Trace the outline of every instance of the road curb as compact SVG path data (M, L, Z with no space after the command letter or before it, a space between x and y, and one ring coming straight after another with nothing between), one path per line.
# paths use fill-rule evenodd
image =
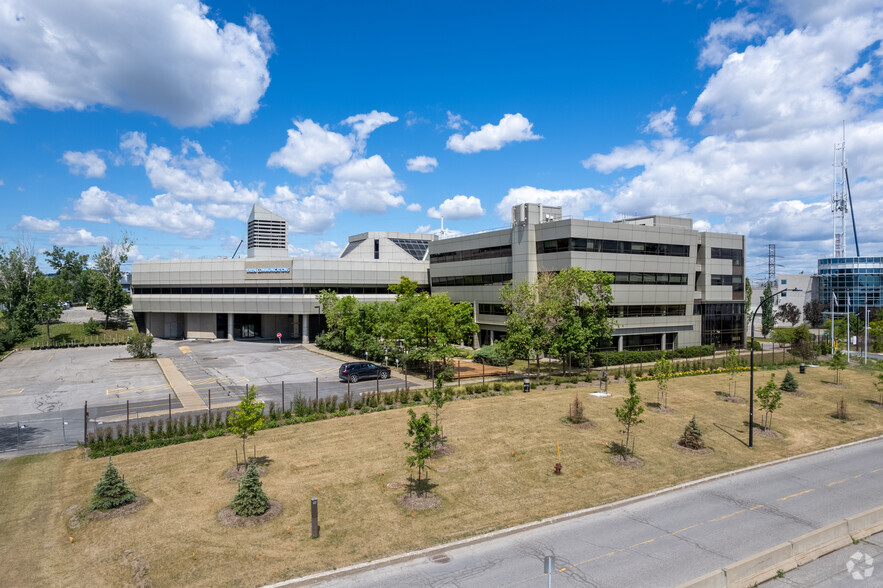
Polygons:
M320 572L267 585L263 588L277 588L315 583L412 560L421 557L443 552L451 549L463 547L561 522L615 509L681 490L690 488L734 476L797 460L873 442L883 440L883 434L874 437L759 464L721 473L606 504L559 515L545 519L487 533L423 549L387 557L334 570ZM696 582L708 578L709 583L684 584L691 587L727 587L726 582L719 584L711 577L716 577L724 570L717 570L694 580ZM883 529L883 507L880 507L880 518L877 531ZM846 520L869 516L874 511L869 511Z
M751 556L682 584L676 588L718 588L752 586L775 577L780 573L787 572L818 558L883 530L883 505L865 512L836 522Z

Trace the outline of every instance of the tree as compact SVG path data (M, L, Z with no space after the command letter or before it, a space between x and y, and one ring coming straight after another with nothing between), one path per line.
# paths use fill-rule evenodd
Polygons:
M132 357L141 359L155 357L155 354L152 353L152 344L154 340L152 336L144 333L134 333L129 336L127 343L127 351Z
M762 305L762 335L765 337L772 331L775 321L773 314L773 302L771 286L769 283L765 287L762 295L764 301Z
M800 321L800 310L792 302L786 302L778 307L775 315L775 319L781 322L786 322L790 323L792 327Z
M823 313L824 309L819 300L815 299L812 299L804 305L803 314L805 322L812 328L820 328L824 322L824 318Z
M629 392L627 397L625 398L622 406L615 409L615 416L625 429L622 431L626 436L625 443L623 447L623 455L629 454L629 442L631 429L639 424L644 422L640 417L645 408L641 405L641 398L637 391L634 377L629 377Z
M264 418L263 412L264 404L256 398L256 388L253 384L248 390L246 395L240 402L239 406L231 412L230 427L231 431L242 438L244 463L248 463L245 458L246 452L246 441L248 436L252 435L263 426Z
M434 411L434 425L435 433L433 439L433 445L442 444L444 441L439 424L440 411L448 399L448 395L443 391L443 380L441 376L438 376L432 389L430 389L427 395L430 405Z
M750 280L747 276L745 279L745 302L744 315L746 323L746 331L747 329L747 323L750 319L754 310L752 307L752 299L753 291Z
M21 239L16 247L8 252L0 249L0 306L4 306L4 317L14 337L19 337L30 333L35 325L35 312L32 289L35 281L40 273L36 264L36 259L33 253L33 244L25 239Z
M846 369L848 365L847 359L841 350L837 349L828 362L829 370L835 371L836 377L836 383L840 384L840 371Z
M56 289L63 300L87 300L89 292L86 281L84 277L89 258L88 254L79 254L74 251L68 251L56 244L52 250L44 254L50 267L55 271L55 275L52 279L56 282Z
M791 372L787 369L786 374L780 386L780 390L787 392L795 392L798 388L798 383Z
M695 414L686 426L682 435L679 441L680 445L687 448L697 450L703 449L706 447L702 438L701 430L695 420Z
M231 504L233 510L236 515L242 517L247 517L258 516L266 512L269 508L269 501L268 497L263 490L256 464L253 460L249 464L244 475L240 481L238 490Z
M878 320L869 322L869 336L871 339L871 347L873 352L879 352L883 351L883 320Z
M735 396L736 386L736 375L742 363L739 350L734 347L728 350L726 358L723 365L730 375L729 390L729 394L732 398Z
M880 394L880 399L878 404L883 406L883 374L877 374L877 380L875 383L877 390Z
M414 439L410 442L405 442L405 446L410 452L406 459L406 463L412 468L416 467L418 474L416 485L418 495L422 495L425 482L422 471L431 469L426 462L432 456L432 438L437 432L437 428L433 427L428 413L424 413L418 418L413 410L409 408L408 436Z
M405 298L409 298L417 295L419 284L420 283L405 276L401 276L399 284L392 284L388 286L388 290L392 293L396 295L396 300L399 301Z
M762 387L755 391L756 396L761 410L765 411L764 421L761 428L767 429L771 423L772 413L781 406L781 391L775 381L775 374L771 374L769 381Z
M654 369L654 379L656 380L658 391L658 399L661 398L661 406L666 409L667 403L666 393L669 382L673 375L674 369L673 363L668 359L663 351L662 355L656 363Z
M45 323L47 342L50 340L50 323L54 320L58 320L62 315L63 310L56 291L55 286L51 280L42 274L36 274L32 289L32 297L34 313L34 317L39 323Z
M104 511L116 508L135 501L137 497L113 464L110 458L103 475L92 491L92 496L89 510L102 510Z
M95 264L95 272L91 287L89 298L90 305L105 314L105 329L109 326L110 316L122 310L131 300L128 294L124 291L120 282L122 275L120 267L128 260L128 255L134 243L128 236L124 236L121 242L103 245L100 251L92 257Z

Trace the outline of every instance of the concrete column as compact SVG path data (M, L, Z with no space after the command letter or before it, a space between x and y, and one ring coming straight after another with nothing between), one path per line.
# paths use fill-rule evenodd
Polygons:
M667 337L666 333L662 333L661 336L661 349L664 350L666 349Z
M305 313L302 316L302 343L305 344L309 343L309 315Z
M227 340L233 340L234 320L234 313L227 313Z
M624 338L623 336L619 336L617 344L617 348L620 352L624 350Z
M490 330L490 344L493 345L494 343L494 335L495 331L494 330Z

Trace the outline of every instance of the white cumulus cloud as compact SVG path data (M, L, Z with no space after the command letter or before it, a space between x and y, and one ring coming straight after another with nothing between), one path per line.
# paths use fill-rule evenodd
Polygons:
M505 114L497 125L487 123L478 130L472 132L465 136L458 133L449 137L446 144L447 148L458 153L474 153L486 150L498 150L508 143L526 141L537 140L543 137L532 132L532 123L520 113L514 114Z
M410 211L411 212L421 212L422 208L421 204L414 202L416 203L411 203L406 206L406 210Z
M676 116L676 106L669 109L653 113L648 116L648 122L643 131L646 133L656 133L664 137L670 137L678 130L675 122Z
M34 233L51 233L60 230L60 222L54 219L42 219L27 215L22 215L20 221L13 226L13 230Z
M272 153L268 161L268 167L281 167L299 176L305 176L319 171L327 166L339 165L350 158L355 147L355 140L350 136L333 132L309 119L294 122L296 129L289 129L286 145L278 151Z
M296 195L288 186L277 186L273 195L269 198L259 200L262 205L282 216L288 221L289 232L295 233L320 234L330 228L333 224L337 207L334 202L315 195L303 196Z
M167 119L176 126L204 126L223 119L238 124L249 122L270 82L267 62L274 49L266 20L257 14L247 17L245 26L229 22L219 23L209 17L209 7L197 0L83 0L75 3L40 0L7 0L0 14L0 118L10 120L15 110L31 106L55 111L69 109L83 110L96 105L145 112Z
M393 172L379 155L374 155L368 158L359 158L353 159L335 168L330 183L315 188L317 195L334 200L346 209L361 213L381 213L392 207L397 207L405 204L404 198L398 194L404 187L396 180Z
M422 155L407 159L406 166L409 171L412 171L424 173L428 173L434 171L438 166L438 162L436 158Z
M452 198L446 199L438 208L432 207L427 211L427 216L431 218L444 218L450 220L473 219L484 215L485 212L481 205L480 199L474 196L456 195Z
M379 112L375 110L369 113L353 115L341 122L343 124L351 125L355 133L355 138L360 150L364 150L368 136L375 130L384 125L398 121L398 118L386 112Z
M99 178L104 177L106 170L106 164L102 157L93 149L87 152L67 151L63 154L63 161L68 167L71 173L78 175L82 175L88 178Z
M562 207L562 215L582 218L586 211L600 204L608 198L605 194L592 188L556 190L550 190L528 186L510 189L505 197L496 205L495 210L499 217L506 221L511 220L511 207L523 203L540 203L545 205Z
M343 250L342 246L333 241L318 240L309 248L305 248L289 245L289 254L295 257L326 257L333 258L338 257Z

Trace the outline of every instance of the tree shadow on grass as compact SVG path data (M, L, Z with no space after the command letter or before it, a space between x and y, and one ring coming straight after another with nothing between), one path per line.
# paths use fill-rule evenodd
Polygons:
M417 479L410 475L405 486L409 494L422 495L426 493L431 493L439 484L432 483L430 477L424 477L418 481Z
M613 441L609 444L606 449L607 453L613 456L626 456L632 453L623 443Z

